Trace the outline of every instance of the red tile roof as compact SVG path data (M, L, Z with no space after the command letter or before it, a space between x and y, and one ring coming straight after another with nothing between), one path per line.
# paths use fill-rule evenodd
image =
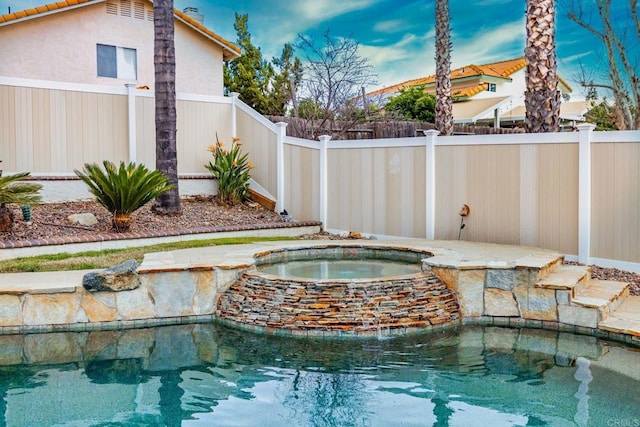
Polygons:
M471 64L455 69L451 71L451 80L453 85L457 81L461 82L467 79L478 78L485 76L504 79L511 80L509 76L525 67L526 64L524 56L519 58L479 65ZM435 85L436 79L435 75L428 76L403 82L371 92L367 95L393 94L398 92L402 89L422 85L427 87ZM452 89L452 96L467 98L486 90L486 83L481 83ZM561 83L571 90L571 87L562 79L558 77Z
M106 0L66 0L16 12L0 15L0 24L8 24L28 18L35 18L40 15L58 12L62 12L73 6L85 5L101 3ZM241 55L240 48L216 34L198 22L179 11L174 8L174 13L175 17L184 22L195 30L201 33L223 47L226 51L224 56L226 60L237 57Z

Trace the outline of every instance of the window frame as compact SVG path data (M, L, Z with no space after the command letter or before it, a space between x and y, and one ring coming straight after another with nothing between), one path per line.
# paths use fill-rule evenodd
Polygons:
M137 49L100 43L96 43L96 71L97 77L112 78L133 81L137 81L138 77L137 56Z

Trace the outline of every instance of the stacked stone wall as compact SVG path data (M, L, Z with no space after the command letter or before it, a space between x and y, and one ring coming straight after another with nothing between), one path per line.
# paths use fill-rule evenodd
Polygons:
M218 318L250 326L295 330L356 331L372 331L383 329L425 327L457 320L459 315L457 298L430 270L406 277L401 276L383 279L361 280L325 280L317 281L280 278L255 271L247 272L220 297L216 314Z

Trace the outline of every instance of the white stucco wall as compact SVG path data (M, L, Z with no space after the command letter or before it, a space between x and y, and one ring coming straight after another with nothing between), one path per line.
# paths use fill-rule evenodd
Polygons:
M107 3L105 2L56 13L0 27L0 76L79 83L95 84L121 87L126 83L154 87L153 45L154 41L153 21L148 18L152 7L150 2L144 1L145 14L143 19L106 13ZM210 95L223 95L222 66L222 48L181 22L176 21L175 28L176 66L176 92ZM97 76L96 43L136 49L138 78L134 81ZM121 2L113 2L119 6Z

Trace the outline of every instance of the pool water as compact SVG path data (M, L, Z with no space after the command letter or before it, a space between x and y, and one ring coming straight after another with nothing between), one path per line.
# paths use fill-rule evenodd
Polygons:
M550 331L471 326L433 333L380 340L312 340L250 334L211 323L132 330L0 336L0 425L15 426L47 425L76 426L100 425L249 426L595 426L637 422L640 417L640 353L635 349L590 337Z
M367 279L406 275L419 273L421 269L419 264L380 259L376 260L335 260L315 259L309 260L292 261L259 265L258 269L262 272L288 278L317 279L321 280L328 279Z

